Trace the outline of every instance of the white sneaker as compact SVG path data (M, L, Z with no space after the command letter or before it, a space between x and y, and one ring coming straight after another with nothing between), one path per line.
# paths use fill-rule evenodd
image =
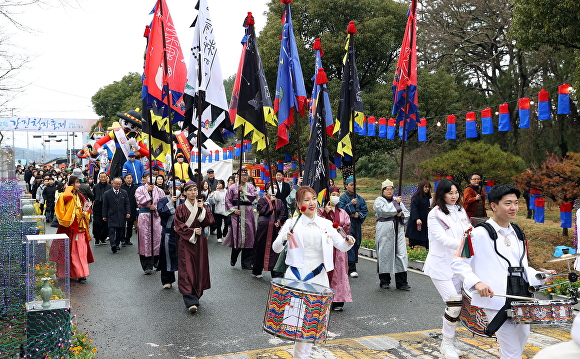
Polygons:
M217 241L218 243L222 243L223 241L223 239L222 238L218 238Z
M350 273L350 277L354 278L358 278L359 275L358 274L355 270L354 272L352 272Z
M261 274L257 274L259 275L254 275L254 277L260 279L258 278L263 278L263 275Z
M440 349L441 353L445 359L459 359L459 356L453 344L453 342L454 338L450 338L443 336L443 338Z
M162 288L167 289L171 289L172 285L171 283L168 283L162 286L164 287Z
M197 312L198 308L196 305L193 305L188 308L188 309L190 313L194 313Z

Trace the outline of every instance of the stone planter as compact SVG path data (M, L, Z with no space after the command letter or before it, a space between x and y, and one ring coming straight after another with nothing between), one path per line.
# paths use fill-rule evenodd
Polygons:
M426 262L422 261L409 261L408 263L408 267L414 269L418 270L423 271L424 263Z
M359 250L359 254L370 258L377 258L376 253L377 252L373 249L366 248L364 247L360 247Z

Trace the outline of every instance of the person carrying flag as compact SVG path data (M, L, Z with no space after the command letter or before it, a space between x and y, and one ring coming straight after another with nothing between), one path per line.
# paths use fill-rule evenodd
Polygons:
M356 265L358 261L358 252L362 239L362 225L368 214L368 210L366 202L363 197L358 194L355 194L355 178L351 176L346 179L345 183L347 191L341 196L337 207L344 210L349 215L351 223L350 233L355 239L354 245L348 252L348 269L349 275L353 278L357 278L358 276Z

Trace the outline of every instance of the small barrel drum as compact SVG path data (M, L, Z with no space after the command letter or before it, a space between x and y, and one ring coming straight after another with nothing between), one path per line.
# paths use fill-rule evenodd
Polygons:
M573 322L573 302L570 300L539 300L535 301L516 301L512 302L512 309L511 313L513 322L517 324L561 324Z
M273 335L281 338L303 342L316 343L325 342L327 337L327 328L332 300L334 295L332 289L321 285L309 283L303 281L284 278L273 278L272 281L263 324L263 330Z
M460 321L463 326L474 334L486 337L488 337L484 332L487 327L489 323L486 313L483 309L471 304L471 296L467 290L463 289L462 292L462 305L460 315Z

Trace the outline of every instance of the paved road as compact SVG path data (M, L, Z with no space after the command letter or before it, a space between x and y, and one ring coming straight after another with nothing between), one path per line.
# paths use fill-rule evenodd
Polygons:
M229 266L229 249L215 242L215 236L211 236L209 248L212 288L203 295L198 313L192 315L186 309L176 287L166 291L162 288L158 272L147 277L140 268L136 245L125 247L115 255L108 246L93 247L96 262L90 265L91 275L85 283L71 283L72 311L79 329L88 334L98 349L98 358L144 358L150 356L161 356L172 358L220 357L228 353L240 353L228 358L289 358L287 346L292 343L272 336L261 330L269 288L270 277L267 273L262 279L253 278L248 270ZM416 272L409 272L410 292L379 289L375 262L361 257L358 270L361 277L351 280L354 302L346 304L344 312L333 312L330 320L328 345L316 347L317 358L437 357L437 337L444 305L428 277ZM565 328L551 336L565 340L569 329ZM466 339L474 347L486 341L474 340L465 332ZM402 348L416 347L410 351L396 349L395 342ZM408 332L420 332L409 336Z

